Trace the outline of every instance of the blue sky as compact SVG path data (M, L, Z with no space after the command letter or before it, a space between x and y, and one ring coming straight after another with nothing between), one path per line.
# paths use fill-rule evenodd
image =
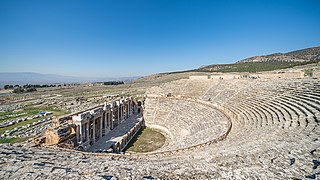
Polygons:
M204 65L219 63L231 63L247 57L278 52L286 52L320 45L320 0L259 0L255 1L225 0L192 1L184 0L112 0L92 1L70 0L64 1L0 0L0 72L32 72L78 76L105 77L119 77L147 75L162 72L191 69Z

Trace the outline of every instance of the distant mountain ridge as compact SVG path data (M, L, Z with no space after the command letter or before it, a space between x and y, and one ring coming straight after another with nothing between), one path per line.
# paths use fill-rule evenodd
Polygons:
M260 56L256 56L237 61L236 63L226 64L214 64L210 65L202 66L196 69L190 70L188 71L205 72L253 72L270 71L274 70L290 68L303 65L320 62L320 46L313 47L299 50L292 51L287 53L275 53L267 55ZM188 72L187 70L183 72ZM172 72L175 73L177 72Z
M81 77L67 76L52 74L43 74L31 72L16 72L14 73L0 73L0 87L2 87L7 84L13 85L18 84L18 85L31 84L45 84L66 83L72 83L93 82L114 81L122 80L120 81L132 80L137 78L139 77L125 77L117 78L89 77Z
M272 61L289 62L300 62L315 61L320 60L320 46L315 47L299 50L293 51L286 53L276 53L268 55L258 56L256 56L252 57L237 61L236 63L258 62L268 62Z

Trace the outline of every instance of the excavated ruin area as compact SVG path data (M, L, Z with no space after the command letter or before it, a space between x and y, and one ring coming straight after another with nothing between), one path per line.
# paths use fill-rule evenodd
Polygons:
M82 178L95 179L141 179L145 178L174 179L315 179L320 177L320 79L305 78L301 79L245 79L213 80L181 80L163 84L148 90L145 108L146 122L150 125L154 124L166 128L172 136L167 145L155 153L127 155L111 155L79 152L43 147L31 147L27 145L0 145L0 177L7 179L78 179ZM230 118L232 128L224 140L218 137L227 130L225 125L228 121L226 117ZM219 118L206 118L220 116ZM214 141L217 137L220 141ZM220 128L214 129L215 125Z

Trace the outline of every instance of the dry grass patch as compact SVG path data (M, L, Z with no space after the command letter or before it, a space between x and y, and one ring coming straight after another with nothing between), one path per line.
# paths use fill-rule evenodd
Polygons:
M164 145L165 141L165 136L157 130L150 128L146 127L148 128L144 128L138 132L138 133L132 140L129 144L126 149L126 151L130 152L141 153L154 151L160 148Z

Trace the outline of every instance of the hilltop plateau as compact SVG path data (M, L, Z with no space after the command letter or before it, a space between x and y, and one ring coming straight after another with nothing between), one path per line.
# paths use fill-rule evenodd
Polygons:
M293 51L286 53L275 53L267 55L260 56L256 56L237 61L237 63L259 62L301 62L316 61L320 60L320 46L318 46L316 47L309 48Z

